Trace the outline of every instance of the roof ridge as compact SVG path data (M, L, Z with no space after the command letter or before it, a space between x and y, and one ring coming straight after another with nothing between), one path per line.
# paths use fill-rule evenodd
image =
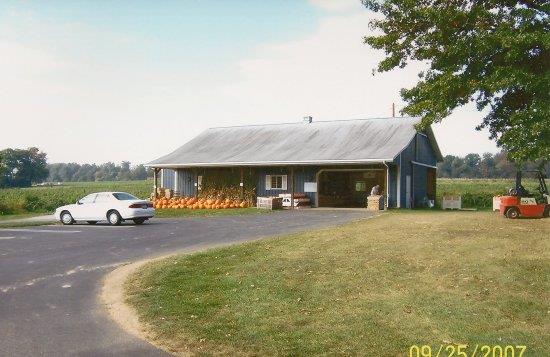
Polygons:
M419 117L407 116L403 116L401 117L388 117L366 118L343 119L327 120L322 120L314 121L310 123L306 123L309 125L317 123L345 122L354 121L360 121L381 120L414 119L419 119ZM307 124L301 121L296 122L273 123L257 124L250 124L227 126L222 126L210 127L206 130L214 129L235 128L247 127L266 126L292 125L301 124Z

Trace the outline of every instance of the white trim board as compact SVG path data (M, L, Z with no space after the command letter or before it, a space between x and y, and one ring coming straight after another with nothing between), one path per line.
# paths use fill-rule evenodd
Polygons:
M417 165L426 167L431 168L437 169L437 166L427 164L418 162L416 161L411 161L411 163Z

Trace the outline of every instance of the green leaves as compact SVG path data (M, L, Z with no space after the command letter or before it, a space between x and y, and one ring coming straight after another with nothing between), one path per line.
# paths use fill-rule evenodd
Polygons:
M365 36L365 43L376 49L384 50L387 56L378 64L378 71L382 72L404 67L411 61L425 61L430 65L414 88L402 89L401 96L408 103L402 112L410 115L421 116L424 127L444 119L457 107L472 101L476 102L478 110L488 109L489 113L477 129L488 128L492 139L509 152L510 157L519 163L537 159L550 160L550 117L548 108L550 101L550 24L549 20L550 4L544 1L482 1L460 0L447 1L425 0L418 1L400 0L363 0L364 5L369 9L383 14L384 18L371 22L371 28L380 31L381 35Z

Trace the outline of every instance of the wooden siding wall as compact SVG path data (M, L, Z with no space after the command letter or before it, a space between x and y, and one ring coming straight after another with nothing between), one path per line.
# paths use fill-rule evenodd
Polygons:
M408 199L412 199L412 207L419 206L427 195L427 167L413 164L412 161L435 166L437 162L435 154L427 137L418 133L406 148L398 156L394 162L401 167L399 178L401 180L400 184L401 192L401 207L405 208ZM406 197L406 176L411 175L411 198Z
M282 193L291 193L290 169L286 167L282 168L260 168L258 171L257 192L257 196L263 197L264 196L277 196ZM294 193L304 193L304 183L307 182L315 182L317 169L313 167L296 167L294 170ZM266 175L287 175L287 190L266 190ZM316 193L305 193L305 194L311 201L314 205L316 197Z
M393 208L397 207L397 165L392 165L388 164L389 168L389 192L388 207Z
M178 177L178 187L174 189L179 192L180 196L195 196L196 189L194 185L196 181L196 177L195 173L191 170L187 169L177 169Z
M192 170L186 169L180 169L176 170L172 169L162 169L162 180L159 185L163 188L168 188L179 192L180 195L185 196L194 196L195 192L194 184L196 180L196 177ZM178 187L175 186L175 175L177 171L178 177Z
M170 169L162 169L160 175L161 175L161 179L160 186L163 188L167 188L174 189L174 170Z

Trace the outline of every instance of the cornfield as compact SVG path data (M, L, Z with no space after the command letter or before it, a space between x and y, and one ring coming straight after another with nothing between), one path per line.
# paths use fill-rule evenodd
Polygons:
M77 200L90 193L102 191L123 191L144 199L149 197L153 184L151 180L145 181L125 181L91 182L65 183L64 186L20 188L0 189L0 215L27 213L42 213L53 212L57 207L76 202Z

